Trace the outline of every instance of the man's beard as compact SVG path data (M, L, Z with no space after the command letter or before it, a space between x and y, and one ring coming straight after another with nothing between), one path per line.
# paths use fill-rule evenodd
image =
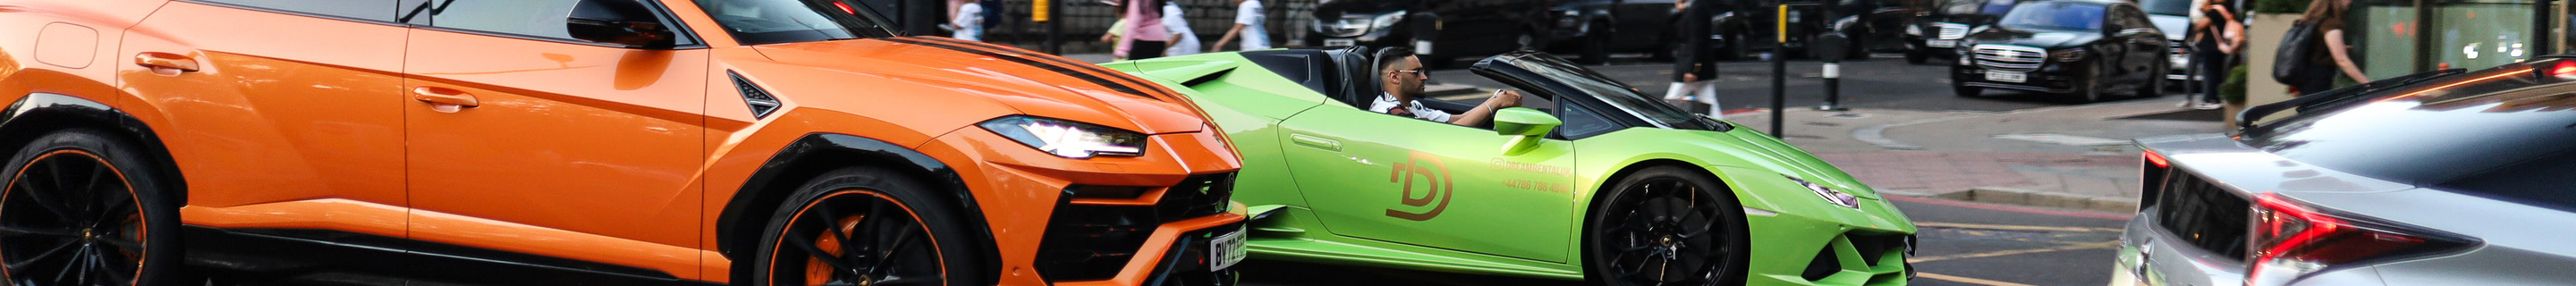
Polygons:
M1401 97L1417 99L1423 98L1426 93L1424 86L1424 84L1418 83L1400 85Z

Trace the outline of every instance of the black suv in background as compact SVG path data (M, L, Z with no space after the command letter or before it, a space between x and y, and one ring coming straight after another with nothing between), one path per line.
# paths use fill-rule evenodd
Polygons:
M1903 32L1905 41L1912 48L1905 54L1909 63L1921 64L1931 59L1953 59L1960 41L1966 37L1973 28L1990 24L2012 9L2020 0L1932 0L1923 2L1929 5L1916 12L1916 16Z
M1543 50L1551 31L1545 23L1553 18L1546 14L1552 0L1338 0L1319 4L1313 11L1315 35L1306 37L1304 45L1312 47L1339 46L1364 46L1374 48L1402 46L1411 48L1429 65L1440 66L1460 58L1480 57L1524 49Z
M1977 28L1960 43L1959 57L1972 59L1952 67L1953 86L1958 96L1978 96L1985 87L2080 95L2086 102L2102 101L2106 93L2134 91L2137 96L2152 96L2160 93L2165 82L2168 40L2147 18L2146 14L2133 4L2123 0L2045 0L2019 4L1994 24Z

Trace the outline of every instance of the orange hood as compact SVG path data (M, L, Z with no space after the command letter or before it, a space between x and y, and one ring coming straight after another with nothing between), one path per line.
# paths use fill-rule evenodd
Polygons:
M1136 77L1070 59L1004 46L931 37L901 37L895 38L813 42L755 46L757 51L777 63L880 77L906 83L926 85L991 99L1028 115L1077 121L1153 134L1200 132L1207 124L1203 113L1178 93ZM858 83L810 83L815 84L851 84L849 88L864 89L868 87Z

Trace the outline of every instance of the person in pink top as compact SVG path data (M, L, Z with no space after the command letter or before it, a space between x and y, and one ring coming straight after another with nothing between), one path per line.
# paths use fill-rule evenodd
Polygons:
M1128 60L1138 60L1160 57L1171 39L1171 35L1161 20L1161 0L1126 0L1124 19L1128 24L1123 41L1127 42Z

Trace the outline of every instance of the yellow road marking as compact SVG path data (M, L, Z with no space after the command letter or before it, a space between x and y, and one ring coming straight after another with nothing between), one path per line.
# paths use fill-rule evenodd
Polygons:
M1919 257L1906 260L1910 263L1921 263L1934 261L2002 256L2046 252L2088 249L2106 249L2115 247L2117 242L2100 242L2098 243L2089 243L2073 244L2049 248L2012 250L1980 253L1961 254L1940 256Z
M2036 286L2034 285L1999 281L1964 277L1937 274L1921 272L1916 272L1917 277L1963 283L1993 286Z
M1990 224L1954 223L1934 222L1915 222L1914 224L1919 227L1948 228L1979 229L2006 230L2039 231L2089 232L2120 232L2122 229L2097 227L2058 227Z

